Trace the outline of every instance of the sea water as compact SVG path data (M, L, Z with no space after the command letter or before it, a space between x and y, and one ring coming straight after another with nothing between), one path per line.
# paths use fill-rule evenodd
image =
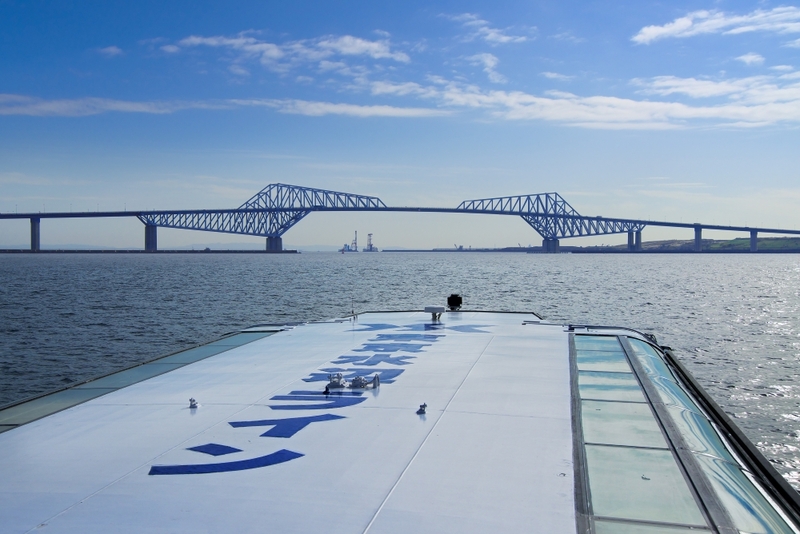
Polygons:
M670 346L712 396L791 483L800 487L800 255L618 254L451 253L265 254L0 254L0 405L18 400L204 342L249 325L325 319L369 310L407 310L442 304L451 292L463 295L465 309L505 311L536 311L550 321L625 326L655 334L661 343Z

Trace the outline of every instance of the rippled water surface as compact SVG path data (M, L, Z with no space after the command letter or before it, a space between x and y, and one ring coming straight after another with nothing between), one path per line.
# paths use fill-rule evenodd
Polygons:
M0 255L0 405L219 337L223 333L254 324L322 319L346 315L352 311L418 309L428 304L440 304L451 291L463 294L467 309L535 311L554 321L627 326L656 334L660 342L671 346L710 393L795 487L800 487L800 314L800 257L793 255L537 255L502 253L430 253L320 254L290 255Z

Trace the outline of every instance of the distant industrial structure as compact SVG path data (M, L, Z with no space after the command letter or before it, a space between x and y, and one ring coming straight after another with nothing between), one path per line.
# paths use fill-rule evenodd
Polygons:
M351 252L358 252L357 231L355 231L353 240L349 246L346 242L343 247L338 251L342 253Z
M286 232L312 212L329 211L346 211L456 213L506 215L519 216L543 238L542 251L553 253L558 252L561 240L567 238L627 233L629 251L641 251L643 227L652 226L694 229L694 251L702 250L702 230L722 230L748 233L750 238L750 251L758 251L758 234L800 235L800 230L735 226L614 218L581 215L556 192L463 201L455 208L417 207L389 207L380 198L283 184L270 184L238 208L206 210L183 210L35 213L0 213L0 219L30 219L30 251L39 251L41 247L40 223L42 219L137 217L144 225L144 248L148 253L157 251L157 231L158 227L196 230L266 237L266 251L278 252L283 250L282 237ZM357 234L351 245L344 245L343 251L357 251Z
M367 244L365 248L364 246L363 252L379 252L378 248L373 245L372 238L373 234L372 233L368 233Z

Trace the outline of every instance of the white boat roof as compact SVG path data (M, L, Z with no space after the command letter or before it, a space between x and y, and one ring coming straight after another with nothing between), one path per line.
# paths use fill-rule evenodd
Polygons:
M541 322L532 314L445 312L439 320L424 312L365 313L350 319L300 325L285 329L255 328L215 343L69 389L52 397L0 411L0 510L0 531L12 533L45 532L324 532L329 533L484 532L496 530L575 533L583 525L597 533L711 531L725 532L691 475L648 397L655 394L635 378L657 364L627 362L632 345L609 336ZM694 469L712 469L705 479L715 502L724 501L725 483L713 485L714 461L720 459L739 470L725 476L741 485L749 471L710 438L691 447ZM796 532L782 511L764 511L756 520L746 499L743 513L735 504L723 515L738 530L752 532ZM363 375L369 382L366 388L325 389L331 376L341 372L344 382ZM687 405L670 406L663 394L659 410L672 409L681 421L704 412ZM750 482L749 499L774 505L764 490ZM60 402L68 408L38 419Z

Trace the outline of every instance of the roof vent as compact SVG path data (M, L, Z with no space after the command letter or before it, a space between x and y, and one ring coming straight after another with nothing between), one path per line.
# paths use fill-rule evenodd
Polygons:
M423 309L425 313L432 313L432 321L435 322L439 321L441 314L445 312L445 306L427 306Z

